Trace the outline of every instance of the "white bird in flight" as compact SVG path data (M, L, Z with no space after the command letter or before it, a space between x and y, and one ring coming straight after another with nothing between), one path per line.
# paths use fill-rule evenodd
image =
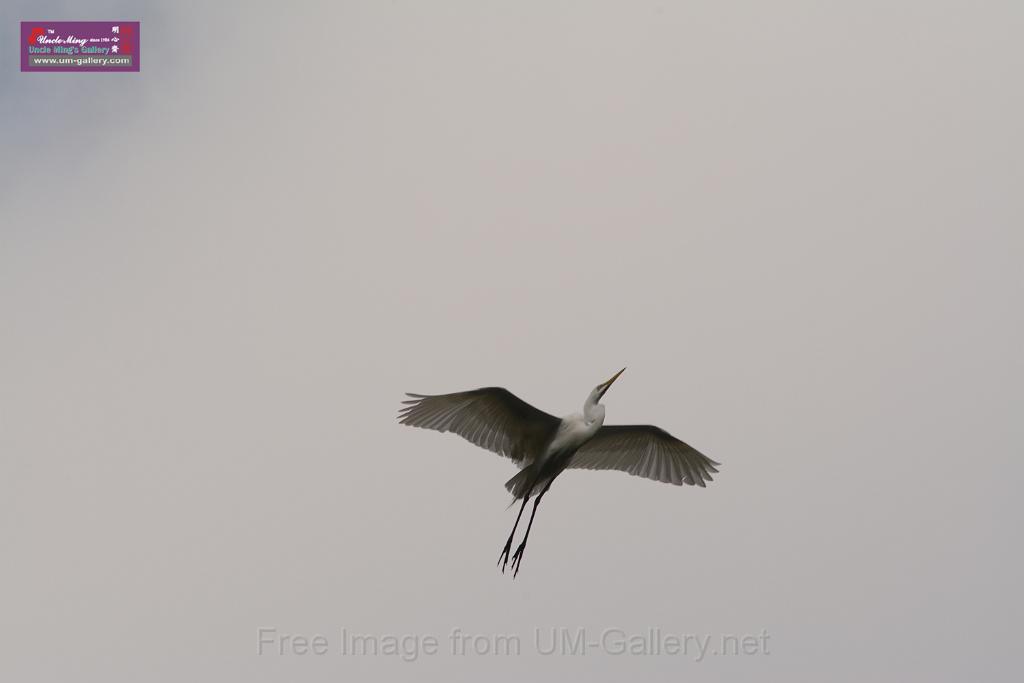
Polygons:
M647 425L604 425L605 407L599 402L614 381L624 372L624 368L608 380L596 386L585 400L582 413L574 413L559 419L526 403L504 388L492 387L441 395L409 394L398 416L402 424L457 434L477 445L513 460L521 470L504 485L515 499L524 501L498 561L505 572L515 532L530 496L536 497L524 537L512 557L513 577L517 575L538 505L556 477L566 469L613 469L667 483L705 486L720 465L658 427Z

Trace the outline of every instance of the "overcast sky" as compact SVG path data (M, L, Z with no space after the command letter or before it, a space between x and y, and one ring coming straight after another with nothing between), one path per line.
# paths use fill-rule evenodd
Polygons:
M1024 197L1024 7L1018 2L375 2L215 3L17 0L3 3L0 90L0 541L3 548L0 678L21 681L492 681L589 680L798 681L1019 680L1021 502ZM612 472L567 472L544 498L518 580L500 574L494 563L516 514L502 485L515 471L508 462L452 436L401 427L394 420L404 391L438 393L499 384L555 415L578 411L589 390L624 365L629 368L604 398L609 423L656 423L724 464L707 490L673 487ZM20 74L13 40L23 19L141 19L140 74ZM579 656L541 653L552 628L601 636L661 633L711 638L767 634L767 655L616 654L601 646ZM347 633L440 641L437 654L360 656L340 651ZM327 639L327 655L257 654L258 628ZM521 654L452 654L452 630L478 638L519 638Z

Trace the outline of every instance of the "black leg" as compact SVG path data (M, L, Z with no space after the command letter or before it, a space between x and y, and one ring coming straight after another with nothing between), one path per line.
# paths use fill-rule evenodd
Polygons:
M512 558L512 563L514 571L513 578L517 576L521 563L522 558L536 512L539 504L543 496L551 485L551 480L548 483L535 499L532 511L524 537L514 554Z
M509 560L509 555L515 532L529 498L529 493L523 497L523 503L517 516L516 521L500 556L499 557L499 562L502 566L502 572L504 572Z

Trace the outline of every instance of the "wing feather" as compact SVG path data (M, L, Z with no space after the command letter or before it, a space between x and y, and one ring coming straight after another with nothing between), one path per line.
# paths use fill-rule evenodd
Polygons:
M717 462L711 460L692 447L661 429L650 425L613 425L601 427L597 434L579 449L568 467L579 469L615 469L634 475L677 485L685 484L703 487L712 480L712 473L717 473Z
M559 419L526 403L507 390L499 387L489 387L470 391L439 395L407 394L410 398L404 401L398 417L402 424L445 432L452 432L481 447L516 461L536 457L557 430Z

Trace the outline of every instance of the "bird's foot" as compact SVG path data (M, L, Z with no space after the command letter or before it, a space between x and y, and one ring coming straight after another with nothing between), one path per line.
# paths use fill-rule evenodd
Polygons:
M509 555L511 551L511 546L514 538L510 536L503 549L499 557L498 563L501 567L502 573L504 573L509 561Z
M525 547L525 541L520 544L513 555L511 560L513 571L513 578L517 577Z

